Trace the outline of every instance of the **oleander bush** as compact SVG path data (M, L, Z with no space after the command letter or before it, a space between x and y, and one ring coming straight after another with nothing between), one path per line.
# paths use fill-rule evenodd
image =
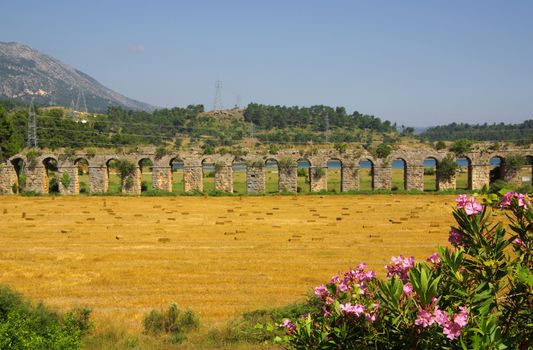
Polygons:
M533 223L533 213L531 201L527 195L510 192L502 196L495 210L504 210L509 220L507 225L491 222L492 209L489 202L481 203L474 197L459 195L453 214L457 224L451 228L449 238L452 248L442 247L425 261L418 262L412 257L394 256L387 267L387 279L380 279L363 263L341 275L335 276L327 283L315 288L315 294L320 300L320 309L295 319L285 319L282 325L286 330L286 335L276 339L290 349L528 349L533 343L533 280L531 256Z

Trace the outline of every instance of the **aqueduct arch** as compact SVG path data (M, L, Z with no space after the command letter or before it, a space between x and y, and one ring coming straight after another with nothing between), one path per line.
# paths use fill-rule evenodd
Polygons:
M232 154L213 154L208 156L193 151L156 157L154 148L131 154L89 154L81 152L74 154L65 154L61 152L41 154L35 151L15 155L0 165L0 193L15 194L24 184L24 190L39 193L48 193L50 176L58 177L60 194L78 194L80 190L80 175L88 182L88 188L91 193L104 193L108 191L110 179L116 187L117 176L110 170L113 161L126 160L134 164L136 168L131 188L119 188L123 192L137 194L141 192L141 160L149 159L151 163L153 189L168 192L173 191L173 172L176 160L180 159L180 170L183 174L183 192L204 191L202 164L208 157L214 172L214 187L217 191L234 192L234 167L238 163L241 179L246 174L246 193L261 193L268 192L266 177L275 173L277 182L273 190L279 192L296 192L298 184L298 160L306 159L311 192L328 191L328 174L332 160L336 162L337 171L340 175L340 190L346 192L360 189L392 189L392 161L401 158L404 162L404 185L407 190L424 190L424 160L434 160L434 170L447 157L451 156L454 161L462 159L465 171L450 179L442 179L436 170L436 190L444 190L456 187L456 178L463 182L464 188L479 190L490 183L491 158L499 157L501 176L507 181L521 181L520 172L513 167L505 167L507 159L521 157L533 163L533 149L508 149L491 152L480 150L457 156L450 155L446 150L438 151L428 147L405 147L396 148L387 158L378 158L365 150L350 150L318 149L309 154L293 149L285 149L275 154L267 154L251 151L237 159ZM361 187L360 182L370 188ZM530 173L533 178L533 168Z

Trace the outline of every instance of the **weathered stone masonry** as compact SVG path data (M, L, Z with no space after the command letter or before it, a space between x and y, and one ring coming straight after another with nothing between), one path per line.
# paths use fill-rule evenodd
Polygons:
M406 190L424 190L424 159L432 158L439 162L448 155L447 151L435 151L430 147L401 147L395 150L385 159L377 159L364 150L349 150L342 154L332 149L321 149L308 156L294 149L285 149L276 154L261 154L251 151L244 157L237 159L231 155L225 154L210 155L208 159L199 152L186 152L155 158L155 151L151 149L135 154L110 154L92 155L80 153L68 156L59 152L55 154L42 154L30 161L25 154L17 154L0 166L0 193L13 195L13 190L17 188L19 179L15 165L17 161L22 161L26 164L25 177L25 190L40 193L48 193L49 187L48 173L45 165L47 160L54 160L57 165L60 182L59 188L61 195L79 194L78 169L75 162L80 159L84 159L88 162L89 180L89 189L91 193L104 193L108 191L108 164L111 159L126 159L137 165L134 173L121 190L126 193L137 194L141 193L141 160L148 159L152 162L152 184L154 189L172 192L172 159L183 159L184 187L185 192L203 191L202 163L207 160L215 164L215 190L233 193L233 163L246 163L246 187L248 193L265 193L265 161L274 159L278 164L278 191L283 192L297 192L297 161L304 159L310 163L309 176L311 191L316 192L327 190L328 160L338 160L341 164L341 190L345 192L359 190L359 161L368 159L372 164L372 181L374 189L392 189L392 161L399 158L405 162L404 182ZM514 155L525 157L533 155L533 149L510 149L495 152L483 151L470 152L462 155L469 160L468 173L469 189L478 190L489 184L490 159L494 157L502 158L502 164L500 177L506 181L519 183L520 179L516 169L505 169L505 158ZM442 179L437 172L437 190L455 189L455 178Z

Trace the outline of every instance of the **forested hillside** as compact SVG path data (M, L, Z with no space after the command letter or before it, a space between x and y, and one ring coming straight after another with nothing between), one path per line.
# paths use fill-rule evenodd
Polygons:
M446 125L431 127L419 136L429 139L430 141L445 140L451 141L461 139L467 139L479 141L514 141L520 144L528 144L533 142L533 120L527 120L519 124L507 124L503 123L493 124L479 124L453 123Z
M360 142L370 143L376 134L381 139L391 140L398 135L394 126L388 121L382 122L379 118L355 112L349 115L343 107L334 108L325 106L300 107L271 106L255 104L251 104L244 110L236 109L229 112L205 112L203 105L192 105L182 108L161 109L150 112L126 110L119 107L109 107L106 114L90 114L74 113L63 107L48 107L36 108L37 120L37 136L40 148L56 148L65 147L74 148L134 146L152 144L179 149L184 139L203 147L205 152L213 152L215 147L234 145L251 136L254 142L285 143ZM0 132L1 157L4 158L17 152L25 146L27 136L28 106L11 100L0 101L0 124L3 128Z

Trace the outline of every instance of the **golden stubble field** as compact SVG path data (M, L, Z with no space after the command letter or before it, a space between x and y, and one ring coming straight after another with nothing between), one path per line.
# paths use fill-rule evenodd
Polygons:
M95 322L118 322L133 329L140 328L144 313L155 307L165 307L172 301L196 311L204 324L217 325L243 312L259 308L283 305L303 298L310 289L328 279L334 274L360 262L366 262L383 276L384 268L391 256L401 254L422 259L433 253L438 245L446 245L455 196L433 195L373 195L365 196L181 197L0 197L0 283L8 285L27 296L63 310L78 306L92 307Z

